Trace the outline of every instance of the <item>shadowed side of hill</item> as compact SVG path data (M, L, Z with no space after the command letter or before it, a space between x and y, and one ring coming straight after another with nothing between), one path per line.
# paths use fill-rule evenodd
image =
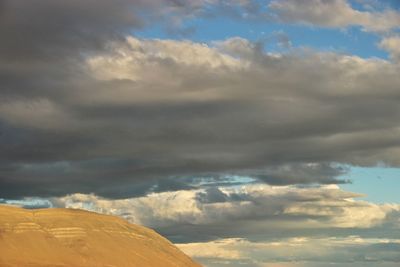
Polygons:
M111 267L130 267L134 266L141 267L170 267L199 267L200 265L194 262L187 256L166 239L152 230L141 226L131 224L121 218L79 210L65 209L52 209L30 210L0 205L0 267L7 267L25 266L30 267L84 267L88 266Z

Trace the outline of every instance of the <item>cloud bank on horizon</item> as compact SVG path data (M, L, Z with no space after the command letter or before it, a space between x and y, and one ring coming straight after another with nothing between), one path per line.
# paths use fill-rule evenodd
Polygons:
M395 231L400 225L399 204L379 204L358 200L361 195L342 190L338 185L349 182L345 177L351 166L400 166L400 6L394 1L354 0L251 1L198 0L184 1L160 0L145 1L139 0L96 1L2 0L0 6L0 200L6 203L25 203L40 198L39 206L79 207L118 215L156 229L181 245L184 249L210 266L236 265L245 266L323 266L331 264L372 264L378 262L384 266L397 266L400 240ZM219 23L221 18L250 28L262 25L268 30L268 38L260 32L259 39L235 34L235 29L226 30L233 35L199 42L195 40L196 28L206 25L210 30L225 31ZM330 38L332 49L318 46L318 35L326 36L334 32L347 36L349 44L358 39L374 41L368 57L341 52L339 41ZM291 33L311 29L316 40L312 47L301 44L302 38L291 40ZM154 38L140 36L143 32L157 27L163 30ZM285 246L294 247L289 256ZM382 58L377 51L387 53Z

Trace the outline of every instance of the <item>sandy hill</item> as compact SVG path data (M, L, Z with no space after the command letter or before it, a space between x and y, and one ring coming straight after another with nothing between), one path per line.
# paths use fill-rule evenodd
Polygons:
M29 210L8 206L0 205L0 267L9 267L68 267L131 267L135 266L140 267L167 267L171 266L178 267L196 267L200 266L179 250L174 245L151 229L131 224L120 218L80 210L64 209L51 209Z

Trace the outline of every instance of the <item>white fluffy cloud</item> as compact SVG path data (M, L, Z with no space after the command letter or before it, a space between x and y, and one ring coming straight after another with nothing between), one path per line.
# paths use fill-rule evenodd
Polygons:
M396 61L400 62L400 36L394 35L396 36L392 36L384 38L382 40L379 44L380 47L385 50L389 53L391 58L395 61Z
M142 68L149 64L151 68L156 62L152 62L151 59L166 60L170 60L177 64L192 66L207 66L214 69L226 67L236 68L240 67L241 62L233 57L222 53L204 43L196 43L189 41L163 40L159 39L137 39L133 37L127 37L127 41L126 46L121 46L121 44L115 43L111 54L107 55L99 55L89 59L88 63L97 78L106 80L111 79L131 79L135 80L139 79L144 80L148 77L144 75Z
M380 205L353 199L363 195L342 191L335 185L331 185L306 188L301 188L293 186L271 186L258 184L256 185L245 185L238 187L226 187L158 193L153 193L143 197L118 200L109 200L94 195L74 194L53 200L57 206L72 208L82 208L122 216L133 222L157 228L165 228L191 224L194 228L222 224L229 224L234 227L235 222L247 220L257 223L261 221L264 225L256 226L271 230L276 229L345 228L371 228L385 223L389 214L400 212L400 205L384 204ZM236 237L235 230L227 234Z

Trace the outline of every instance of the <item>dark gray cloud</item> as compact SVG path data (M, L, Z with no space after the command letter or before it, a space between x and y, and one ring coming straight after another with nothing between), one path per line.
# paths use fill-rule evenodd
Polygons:
M2 0L0 6L0 33L2 40L0 47L0 52L3 62L6 58L10 60L25 59L22 63L35 58L37 63L41 63L46 60L65 60L81 56L84 51L92 53L99 49L104 49L109 40L121 39L127 34L138 28L151 24L153 20L165 20L166 24L171 23L167 16L172 14L183 17L192 15L203 6L203 1L199 0L184 1L180 2L174 1L146 0L117 0L112 2L104 0L90 0L82 2L77 0L65 1L38 0L34 1L12 0ZM69 67L67 63L58 68Z
M2 55L7 54L10 58L26 56L30 57L37 56L41 57L45 54L51 54L58 51L50 51L49 46L55 49L65 50L70 49L72 53L78 48L86 48L101 47L105 40L111 37L119 31L127 30L129 26L139 26L141 23L135 14L133 9L129 9L129 1L116 1L114 4L106 1L88 1L82 2L78 1L58 2L42 0L29 2L16 0L17 1L2 1L1 32L4 37L1 46ZM52 56L59 56L56 53Z
M399 65L395 62L308 51L292 51L279 55L265 53L260 45L236 37L216 44L212 47L187 41L143 40L130 37L131 31L149 23L155 17L167 22L166 12L187 16L202 15L202 1L169 2L147 1L86 1L43 1L30 2L18 1L2 1L0 31L0 190L0 198L16 198L26 196L59 196L74 192L93 193L114 198L120 198L148 193L196 187L196 177L204 177L223 184L230 175L248 176L273 184L341 183L346 170L336 163L368 166L380 163L396 166L400 165L399 134Z

